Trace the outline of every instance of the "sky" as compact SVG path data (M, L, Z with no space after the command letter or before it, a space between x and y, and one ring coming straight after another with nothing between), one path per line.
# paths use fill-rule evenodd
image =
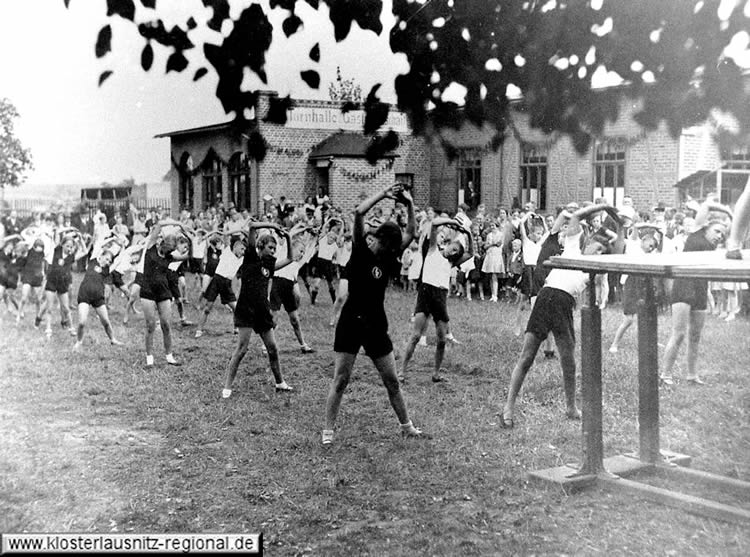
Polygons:
M21 115L15 122L15 135L31 150L35 169L27 174L27 184L82 184L117 183L132 176L138 183L160 182L169 169L169 139L154 139L160 133L229 121L215 95L216 79L210 72L196 83L191 80L197 64L180 73L164 73L168 52L157 49L152 69L145 73L140 66L140 54L143 42L133 25L107 18L105 0L71 0L67 10L61 0L1 0L0 13L0 96L9 99ZM336 65L340 66L343 78L354 78L366 95L374 84L383 83L378 95L386 102L395 102L392 83L397 74L409 71L404 55L394 55L388 47L388 30L392 25L389 0L385 0L382 20L384 29L380 36L353 26L349 37L341 43L335 43L326 5L321 3L320 16L305 3L300 2L296 14L306 23L303 29L287 41L280 26L288 12L277 8L269 14L274 30L274 40L267 57L268 85L256 80L247 82L253 87L274 90L294 98L328 99L328 84L336 79ZM199 0L161 0L156 3L168 29L193 15L198 22L207 20L212 12L204 8ZM99 29L109 22L113 28L112 52L100 60L95 57L94 48ZM299 71L315 68L322 76L319 90L310 89L299 78ZM316 64L306 56L315 43L320 43L321 61ZM98 88L99 73L111 69L115 73ZM232 1L233 16L251 1ZM201 57L200 49L195 47L191 62Z
M67 10L62 0L1 0L0 5L0 98L8 98L21 115L16 121L16 135L31 152L35 168L27 174L26 184L82 184L117 183L132 177L139 183L160 182L170 168L169 138L154 139L155 134L229 121L215 96L216 78L210 73L195 83L191 77L201 62L201 48L186 52L193 64L185 72L164 74L167 51L158 50L150 73L140 68L140 53L144 43L132 24L106 17L106 0L71 0ZM306 23L302 30L287 40L280 27L288 12L278 8L268 13L274 28L274 41L267 55L268 85L251 78L246 84L252 88L270 89L300 99L328 99L328 84L336 79L336 66L340 66L344 79L353 78L362 88L364 96L376 82L383 84L378 93L382 101L395 103L393 82L396 75L409 71L405 56L390 52L388 31L393 25L390 0L383 0L383 32L379 36L354 24L347 40L335 43L326 3L316 12L304 2L297 2L297 15ZM158 16L163 18L168 29L192 16L201 24L213 14L198 0L158 0ZM95 57L94 48L99 28L108 23L113 27L112 51L100 60ZM300 70L316 69L322 77L319 90L309 89L299 77ZM732 47L743 55L743 66L750 67L747 32ZM314 44L320 43L321 61L315 64L307 56ZM233 17L253 0L231 0ZM115 73L99 88L98 77L106 69ZM614 83L612 77L593 75L593 79L603 85ZM149 14L137 4L136 21ZM736 0L723 0L721 9L730 7ZM750 0L746 1L745 10L750 10Z

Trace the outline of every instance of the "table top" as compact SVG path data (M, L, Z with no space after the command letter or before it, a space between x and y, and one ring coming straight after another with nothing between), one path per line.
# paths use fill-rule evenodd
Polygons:
M549 267L597 273L614 272L670 278L695 278L730 281L750 281L750 250L742 250L743 260L726 259L724 249L712 251L684 252L669 254L656 253L635 255L620 254L598 255L583 255L570 257L554 256L544 263Z

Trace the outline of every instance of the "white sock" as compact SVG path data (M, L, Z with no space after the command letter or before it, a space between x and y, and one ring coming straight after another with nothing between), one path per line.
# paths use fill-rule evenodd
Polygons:
M149 365L149 366L154 364L154 359L153 355L146 355L146 364Z
M175 363L176 361L172 353L170 353L166 355L166 361L169 363Z

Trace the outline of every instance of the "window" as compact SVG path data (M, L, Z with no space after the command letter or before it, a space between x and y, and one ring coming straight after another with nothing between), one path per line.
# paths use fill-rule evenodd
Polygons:
M610 205L616 206L620 204L625 194L625 167L626 145L624 141L617 139L608 139L601 141L597 141L595 145L594 158L594 198L604 197Z
M461 149L459 153L457 169L458 171L458 204L464 203L469 206L469 210L474 210L481 202L481 151L477 149Z
M750 170L750 146L746 145L740 145L722 151L722 155L723 169L742 170Z
M203 196L204 206L208 207L222 202L222 179L221 162L215 154L211 151L203 165Z
M547 168L547 152L538 146L531 144L524 144L522 148L522 153L520 173L520 199L522 206L529 202L533 202L538 210L546 210Z
M414 185L414 173L395 173L395 183L401 183L408 184L412 189Z
M178 195L180 209L193 210L194 190L193 161L191 156L187 153L184 153L181 158L180 165L178 169L179 183Z
M230 201L234 203L236 208L240 211L244 209L252 210L251 182L249 161L245 153L237 152L230 159L228 172Z

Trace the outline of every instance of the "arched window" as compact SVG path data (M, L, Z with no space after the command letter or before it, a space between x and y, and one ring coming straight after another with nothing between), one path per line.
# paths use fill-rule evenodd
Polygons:
M193 159L186 151L182 156L180 160L178 172L179 180L179 205L181 209L186 209L192 211L193 207L194 193Z
M210 151L202 166L203 170L203 197L204 207L209 207L222 202L222 175L221 162L214 152Z
M228 171L229 183L230 201L234 202L236 208L239 210L247 209L252 211L251 182L249 161L245 153L237 152L230 158Z

